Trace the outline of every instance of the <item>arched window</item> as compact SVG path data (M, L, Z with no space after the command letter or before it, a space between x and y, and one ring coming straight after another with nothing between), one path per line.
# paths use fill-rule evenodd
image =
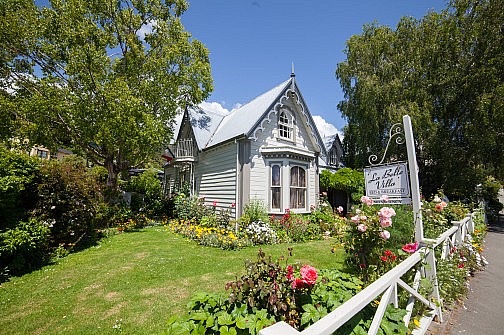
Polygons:
M301 209L306 207L306 174L305 170L301 167L297 166L293 166L290 171L290 209Z
M278 121L278 125L279 137L282 138L290 140L294 139L293 138L293 123L289 116L286 112L282 111L281 110Z

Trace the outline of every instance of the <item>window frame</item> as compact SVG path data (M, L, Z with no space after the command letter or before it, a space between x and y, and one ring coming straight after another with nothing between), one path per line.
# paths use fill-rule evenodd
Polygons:
M286 110L280 110L278 116L277 126L278 130L278 138L280 139L289 141L294 142L294 118L292 114L288 111ZM284 136L284 134L288 135L289 136Z
M301 165L297 164L290 164L289 167L289 208L293 210L306 210L307 198L307 168ZM300 177L300 173L298 172L296 177L298 180L294 183L298 185L293 185L293 171L302 171L303 177L302 181L303 185L299 185L299 181L301 181ZM299 197L301 193L303 201L302 206L298 207L299 201ZM294 193L297 199L296 204L294 207L293 197Z

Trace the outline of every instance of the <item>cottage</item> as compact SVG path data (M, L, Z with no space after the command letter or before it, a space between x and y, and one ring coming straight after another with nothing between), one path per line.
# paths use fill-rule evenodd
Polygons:
M234 217L238 217L242 214L244 206L253 200L261 200L270 214L283 214L287 209L295 213L309 213L311 205L317 205L319 190L319 175L321 166L330 166L324 141L321 137L292 74L289 79L246 104L226 114L213 112L197 107L186 109L175 133L176 142L167 151L168 161L165 165L165 190L169 194L184 187L192 194L205 198L205 202L209 205L216 203L218 207L231 209ZM334 157L333 161L339 163L339 159ZM341 143L333 138L333 142Z

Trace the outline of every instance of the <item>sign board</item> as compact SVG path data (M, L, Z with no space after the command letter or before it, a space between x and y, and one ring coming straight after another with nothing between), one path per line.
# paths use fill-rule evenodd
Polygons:
M406 162L391 164L369 167L364 169L366 196L374 200L375 203L384 203L380 198L383 196L389 197L387 203L392 204L411 204L411 195L408 171L408 166Z

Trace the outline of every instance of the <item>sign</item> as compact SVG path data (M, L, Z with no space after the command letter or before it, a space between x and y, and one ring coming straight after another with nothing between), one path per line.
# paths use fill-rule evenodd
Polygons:
M408 174L408 169L406 161L401 163L384 165L369 167L364 169L366 196L373 199L375 203L383 203L382 196L388 196L388 204L411 204L411 196L409 179Z

